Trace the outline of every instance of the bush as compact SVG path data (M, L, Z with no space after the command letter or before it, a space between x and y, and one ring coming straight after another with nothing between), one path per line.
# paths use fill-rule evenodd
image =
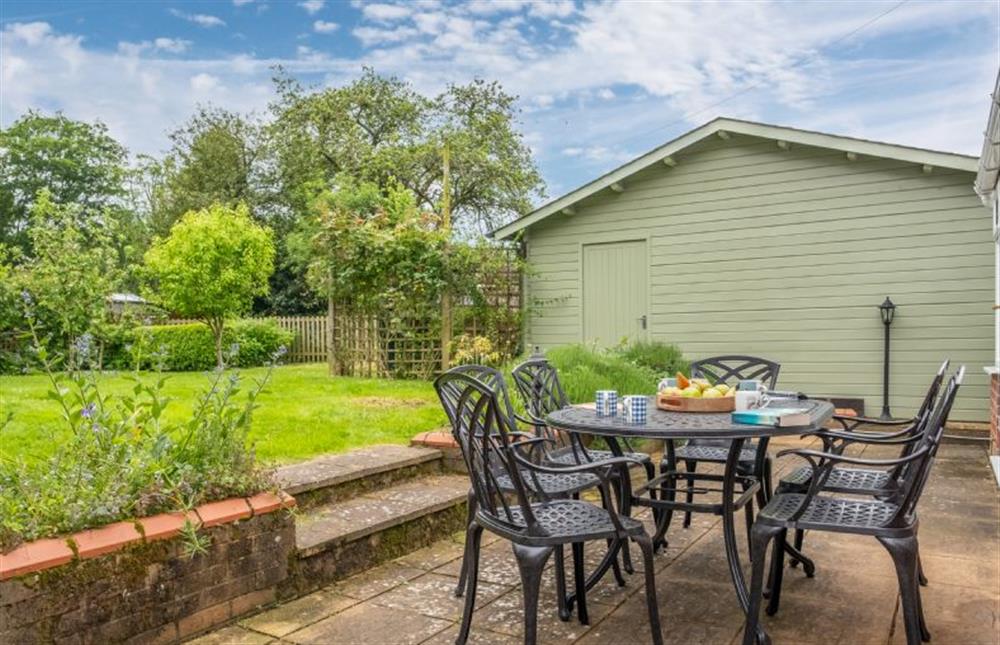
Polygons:
M115 521L164 512L186 510L204 502L273 489L272 477L257 462L248 437L257 397L266 385L271 372L247 388L236 372L213 372L186 423L169 423L162 414L170 400L161 393L166 377L133 376L134 386L127 394L118 396L102 392L99 373L87 371L56 372L62 360L49 356L32 326L34 352L51 382L49 397L60 409L71 436L57 447L50 458L39 461L0 459L0 553L26 541L97 527ZM94 347L90 341L77 343L78 366L87 366ZM192 523L184 528L189 548L197 552L202 546Z
M595 392L601 389L615 389L621 394L655 394L658 381L662 375L657 371L647 366L637 364L625 359L615 351L602 351L586 345L579 344L553 348L546 353L547 358L559 371L561 381L568 396L573 403L579 403L593 401Z
M107 349L103 364L107 368L135 368L137 357L139 369L160 368L169 371L195 371L212 369L216 366L213 333L202 322L176 325L158 325L133 328L128 334L129 341ZM232 367L250 367L264 365L281 346L288 347L294 338L294 334L278 327L275 322L264 320L241 320L227 325L223 334L224 346L229 353L228 365Z
M636 365L649 368L656 372L660 376L672 376L679 371L687 373L690 364L684 358L680 350L677 346L659 341L636 341L617 350L618 354L626 360Z

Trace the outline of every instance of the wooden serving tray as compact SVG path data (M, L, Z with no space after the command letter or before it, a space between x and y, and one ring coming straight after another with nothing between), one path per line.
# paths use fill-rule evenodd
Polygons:
M707 398L709 399L687 397L671 396L658 394L656 398L656 404L659 409L677 412L704 413L721 413L735 411L735 397Z

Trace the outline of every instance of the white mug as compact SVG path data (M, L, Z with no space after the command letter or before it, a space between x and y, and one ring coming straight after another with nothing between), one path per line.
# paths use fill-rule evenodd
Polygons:
M763 401L763 393L766 389L762 382L753 380L742 380L737 385L737 390L735 394L735 402L734 406L736 411L743 411L757 408L761 406Z

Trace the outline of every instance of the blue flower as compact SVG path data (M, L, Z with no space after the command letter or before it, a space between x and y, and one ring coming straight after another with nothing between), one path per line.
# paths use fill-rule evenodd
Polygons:
M90 403L81 410L81 416L86 419L89 419L93 417L96 411L96 406L94 403Z

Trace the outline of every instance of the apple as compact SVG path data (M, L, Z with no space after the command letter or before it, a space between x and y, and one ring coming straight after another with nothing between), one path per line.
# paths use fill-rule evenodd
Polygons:
M700 398L702 395L702 391L697 385L693 384L681 391L681 396L685 397L694 398Z

